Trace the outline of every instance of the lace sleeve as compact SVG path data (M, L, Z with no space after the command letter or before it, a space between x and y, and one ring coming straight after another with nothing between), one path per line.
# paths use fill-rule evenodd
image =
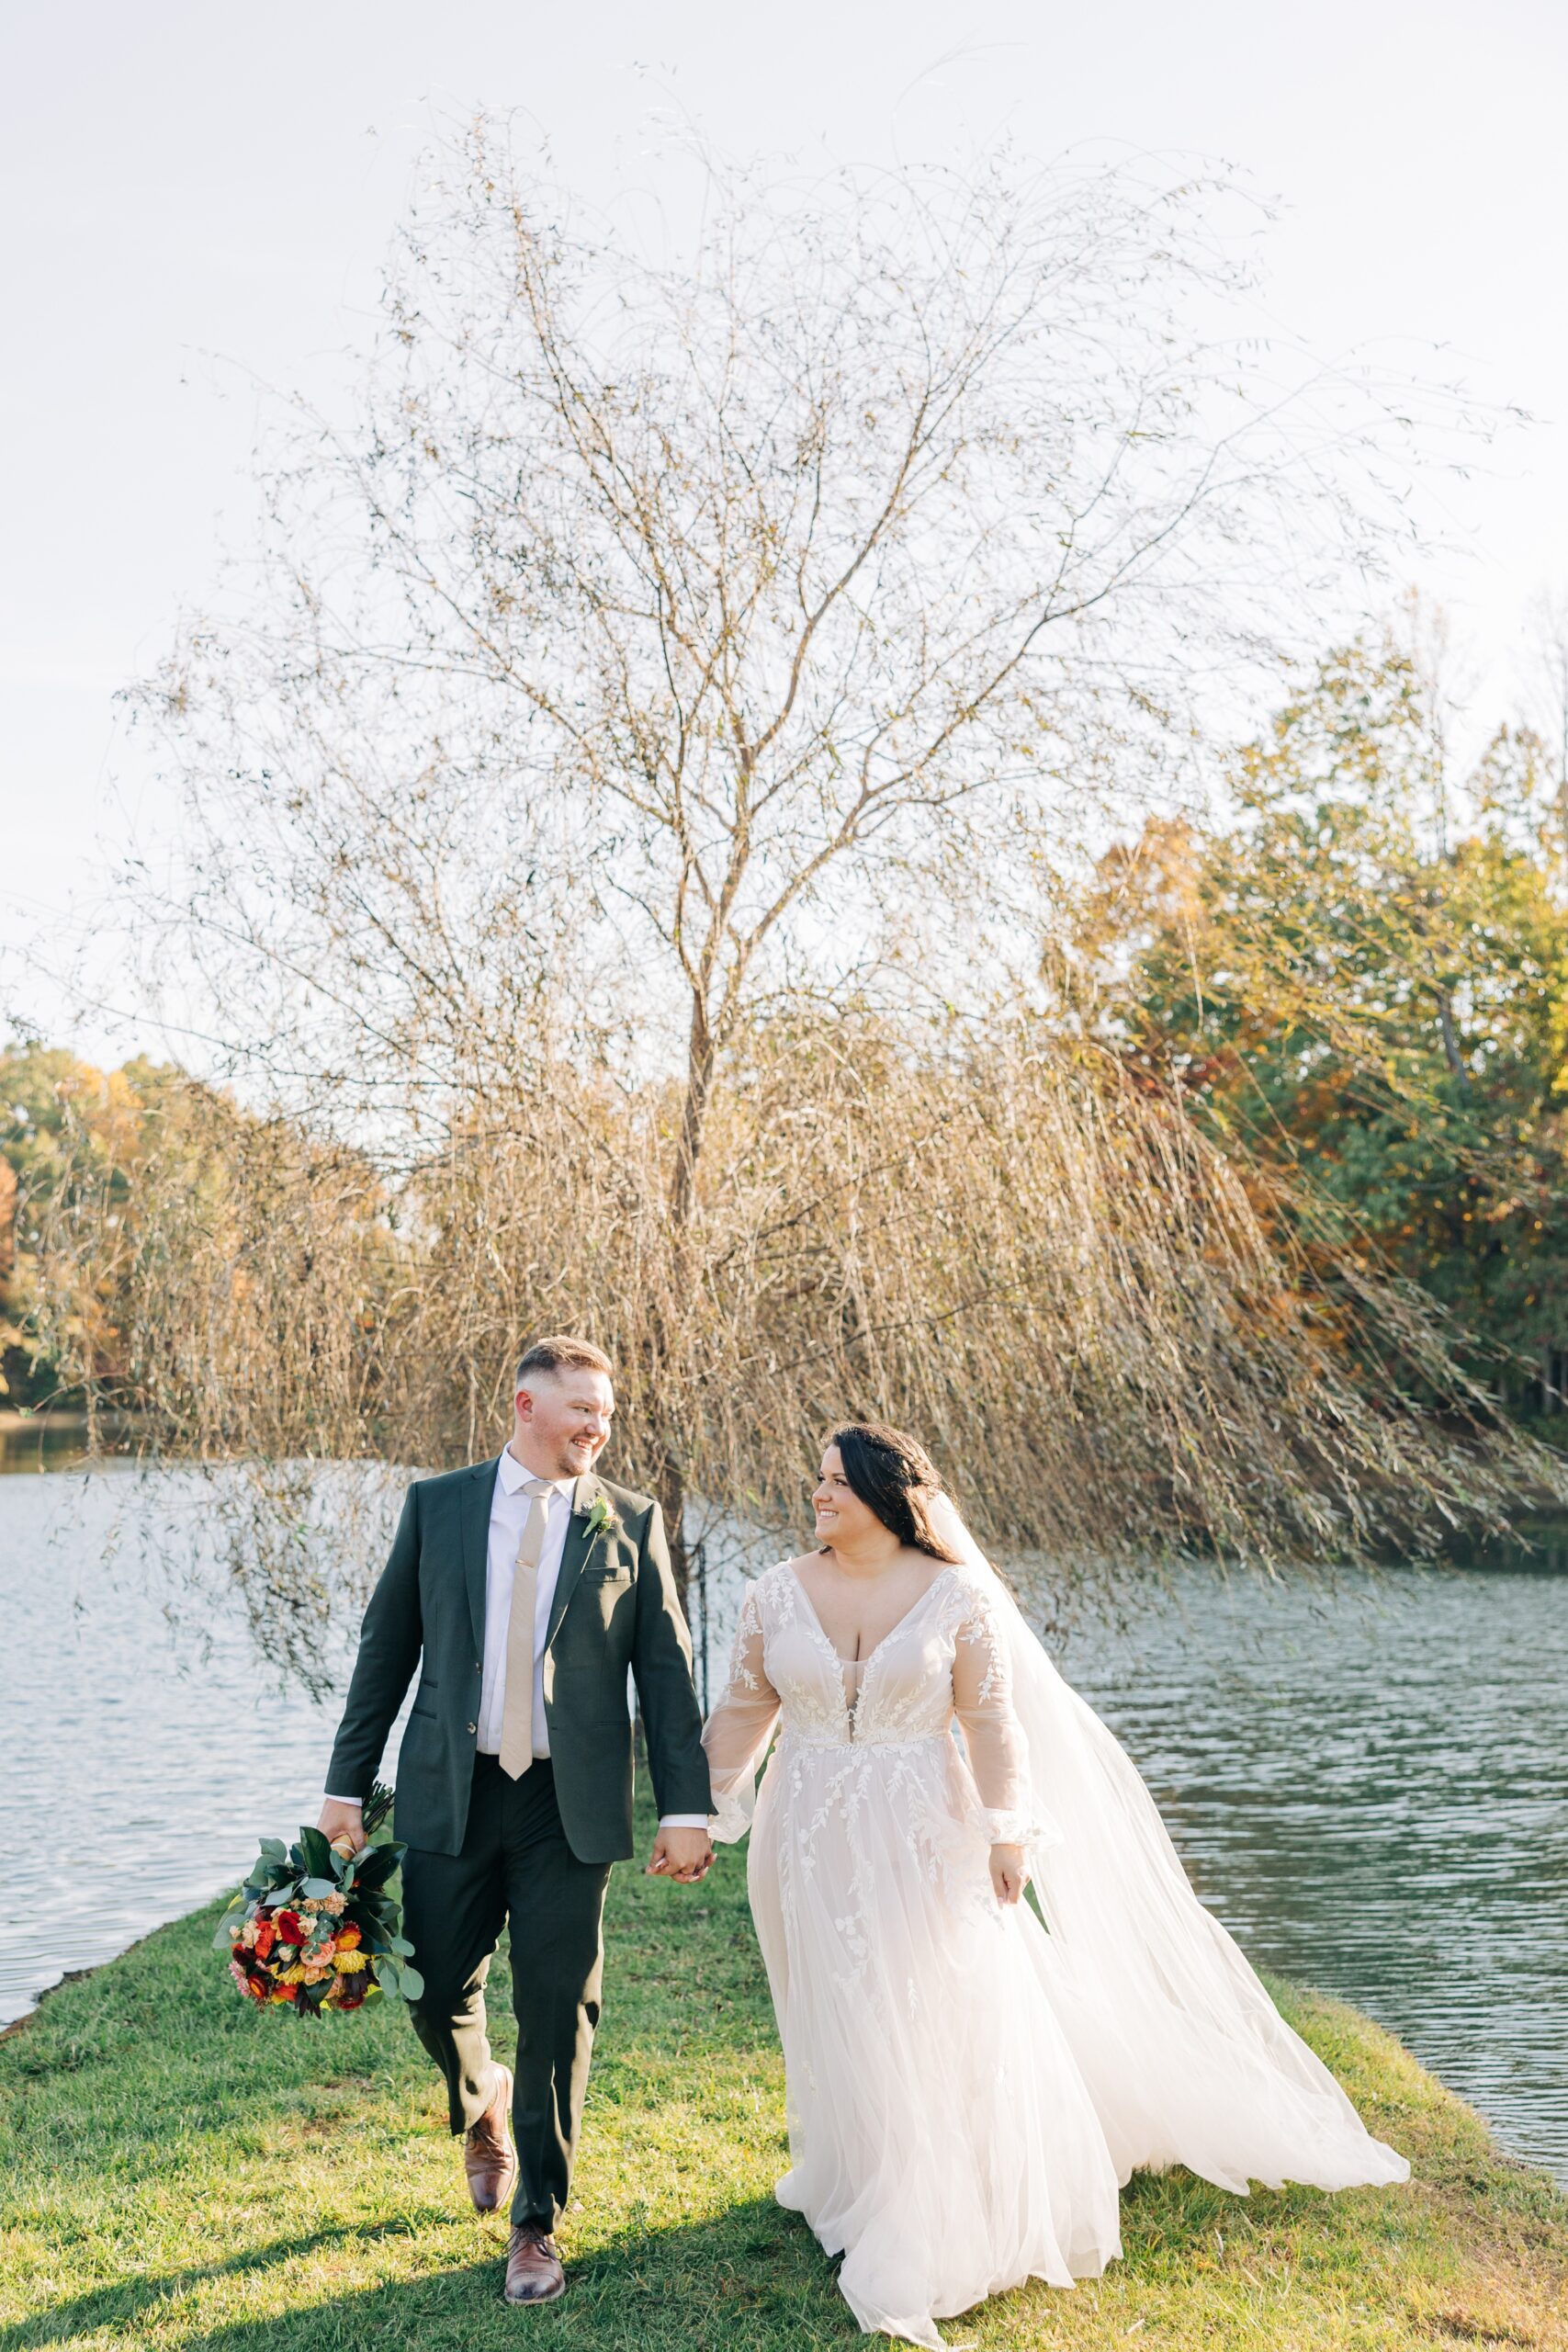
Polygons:
M735 1634L727 1689L703 1727L703 1745L708 1759L715 1807L713 1836L719 1842L735 1842L744 1835L751 1821L757 1771L772 1738L779 1713L779 1699L767 1677L763 1662L763 1629L758 1587L754 1582L747 1592Z
M1012 1706L1010 1667L999 1618L979 1592L965 1596L969 1605L955 1632L953 1678L954 1705L991 1842L1037 1844L1055 1841L1055 1827L1039 1816L1033 1803L1025 1736Z

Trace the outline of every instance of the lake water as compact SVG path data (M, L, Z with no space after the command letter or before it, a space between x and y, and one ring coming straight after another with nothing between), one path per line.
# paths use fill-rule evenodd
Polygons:
M1495 1568L1343 1579L1336 1592L1189 1577L1179 1598L1141 1601L1126 1632L1083 1626L1062 1653L1064 1670L1115 1727L1155 1791L1200 1891L1259 1964L1351 1999L1381 2019L1494 2121L1504 2145L1568 2178L1568 1575ZM90 1965L240 1878L261 1835L288 1832L315 1814L336 1708L280 1690L254 1657L240 1613L215 1590L166 1614L164 1581L108 1537L128 1491L122 1477L57 1473L0 1477L0 1748L7 1761L0 1818L0 2024L21 2014L66 1970ZM733 1593L714 1590L715 1632L733 1614Z
M170 1513L181 1573L166 1578L131 1536L146 1521L145 1495L131 1471L38 1473L36 1453L14 1452L0 1482L0 2027L23 2015L62 1974L107 1960L147 1931L239 1882L264 1836L290 1836L318 1815L336 1706L279 1690L277 1677L259 1665L242 1613L213 1589L187 1589L188 1518L201 1496L186 1488Z
M1118 1732L1155 1792L1197 1887L1258 1964L1351 2000L1392 2029L1429 2067L1490 2118L1504 2146L1568 2179L1568 1577L1521 1567L1346 1577L1334 1599L1304 1589L1194 1579L1176 1604L1145 1608L1124 1637L1091 1630L1066 1644L1064 1670Z

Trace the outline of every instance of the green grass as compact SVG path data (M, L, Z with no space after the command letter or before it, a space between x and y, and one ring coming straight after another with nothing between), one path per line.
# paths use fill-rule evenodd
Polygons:
M784 2159L782 2070L745 1901L742 1856L727 1850L701 1890L679 1890L623 1867L613 1881L606 2007L573 2209L560 2232L571 2291L542 2312L509 2311L500 2300L503 2228L472 2215L427 2061L390 2004L311 2028L242 2005L209 1943L219 1905L162 1930L117 1962L60 1990L0 2048L0 2352L43 2346L180 2347L187 2352L484 2352L528 2340L547 2352L797 2352L861 2341L808 2231L771 2199ZM1136 2179L1123 2199L1126 2257L1104 2281L1064 2294L1035 2286L997 2300L943 2331L954 2345L1224 2352L1428 2352L1436 2345L1568 2346L1568 2204L1544 2177L1499 2155L1478 2119L1353 2010L1276 1986L1286 2011L1342 2078L1372 2126L1412 2155L1416 2177L1408 2189L1231 2197L1181 2174ZM497 1963L491 2017L508 2016L504 1970Z

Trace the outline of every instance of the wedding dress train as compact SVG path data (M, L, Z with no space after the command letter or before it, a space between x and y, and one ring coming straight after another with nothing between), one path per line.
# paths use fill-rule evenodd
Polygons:
M705 1728L721 1841L751 1831L748 1884L785 2056L791 2165L775 2192L842 2261L839 2285L859 2323L941 2351L936 2322L1032 2276L1066 2288L1119 2255L1118 2188L1134 2167L1179 2162L1228 2188L1295 2179L1331 2188L1407 2177L1404 2160L1369 2135L1333 2078L1285 2024L1228 1935L1195 1898L1142 1781L1111 1734L1062 1680L945 1498L940 1529L963 1563L947 1567L857 1669L845 1670L792 1563L780 1563L747 1589L727 1689ZM988 1849L996 1841L1025 1844L1049 1933L1026 1905L1003 1909L989 1884ZM760 1793L755 1771L777 1732Z

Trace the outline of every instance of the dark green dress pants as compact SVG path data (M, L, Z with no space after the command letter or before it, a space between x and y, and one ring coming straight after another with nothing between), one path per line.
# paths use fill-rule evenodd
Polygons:
M447 2082L451 2131L460 2133L480 2119L494 2095L497 2078L487 2033L484 1985L503 1923L509 1919L514 2009L518 2030L512 2116L520 2169L511 2218L554 2228L567 2203L602 1996L602 1917L610 1864L586 1864L573 1856L562 1829L549 1759L539 1759L515 1782L502 1771L497 1758L477 1755L465 1844L457 1857L410 1847L402 1867L405 1928L425 1990L411 2011L416 2030Z

